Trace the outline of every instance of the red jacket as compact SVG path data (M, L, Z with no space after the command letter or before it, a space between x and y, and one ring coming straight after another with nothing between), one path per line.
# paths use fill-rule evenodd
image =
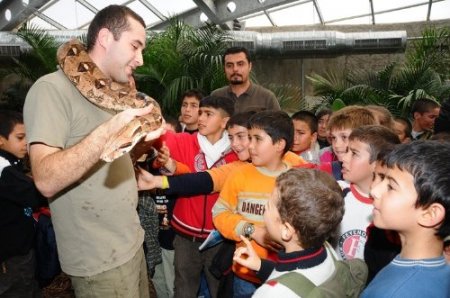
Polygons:
M218 197L218 193L213 194L205 194L196 196L184 197L179 197L176 201L171 222L174 229L178 232L187 235L202 238L206 238L210 232L214 229L212 218L212 208ZM204 155L198 143L197 134L180 133L176 134L167 132L160 140L164 141L170 150L171 157L176 160L188 166L192 172L200 172L208 170ZM230 149L221 155L223 156L211 167L217 167L224 164L232 162L238 159L235 153Z

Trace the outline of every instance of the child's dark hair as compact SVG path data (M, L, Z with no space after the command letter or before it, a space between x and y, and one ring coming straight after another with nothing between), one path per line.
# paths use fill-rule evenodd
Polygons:
M417 99L414 103L411 109L411 113L414 117L414 113L417 112L421 114L428 112L436 108L440 108L440 104L433 100L426 98L420 98L422 99Z
M425 208L434 203L439 203L445 208L445 216L441 225L437 230L437 235L443 239L450 234L450 163L447 161L450 160L450 144L446 142L433 141L429 140L420 140L407 144L403 144L399 145L385 157L384 163L388 168L392 168L396 167L411 174L414 180L414 186L418 196L415 206L416 208L423 207Z
M311 132L312 133L316 133L318 129L318 119L312 112L306 111L298 111L291 116L292 120L302 121L306 123L308 126Z
M354 129L350 135L348 140L356 140L366 144L369 146L369 151L370 157L369 162L371 163L377 160L379 152L383 150L387 147L389 148L393 148L393 146L401 143L397 134L396 134L391 130L384 126L378 125L366 125Z
M267 111L262 111L255 114L249 119L248 124L248 129L255 128L260 129L266 132L271 138L273 144L281 140L285 140L286 145L283 153L286 153L292 145L293 141L294 133L294 129L292 120L286 112L280 111L276 111L271 110Z
M200 100L204 97L204 93L201 90L197 89L189 89L182 94L181 99L183 101L185 97L193 97L197 99L199 100L197 101L202 101Z
M224 65L225 63L225 57L228 55L233 54L244 53L248 62L250 63L251 61L251 57L249 51L244 47L231 47L227 49L226 50L222 58L222 61Z
M292 169L280 175L276 180L276 187L278 191L279 198L277 206L282 222L287 222L295 228L300 241L303 248L318 247L322 245L332 235L343 218L344 210L344 201L341 189L334 178L325 172L314 169Z
M225 112L226 116L231 117L234 113L234 107L235 101L229 98L217 96L207 96L203 98L200 102L200 108L203 107L210 107L216 109L221 110Z
M252 115L253 116L256 112L254 111L248 111L246 112L238 113L231 116L227 123L226 128L227 129L232 127L236 125L239 126L246 127L247 129L248 125L248 122Z
M0 136L5 137L3 138L8 139L9 136L13 130L15 126L15 125L24 123L22 114L19 112L14 111L10 110L0 110Z
M394 118L394 121L399 122L405 125L405 133L406 137L411 138L412 138L412 134L411 136L412 130L412 125L408 118L398 116Z
M327 108L323 108L319 110L318 110L315 115L319 121L323 116L327 115L331 116L333 112L331 109Z

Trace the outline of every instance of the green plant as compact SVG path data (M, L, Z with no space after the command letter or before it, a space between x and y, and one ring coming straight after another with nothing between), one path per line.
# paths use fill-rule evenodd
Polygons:
M207 94L217 88L227 84L222 65L222 54L229 45L230 37L226 32L215 26L209 26L199 29L195 29L173 18L171 24L164 32L156 33L150 36L144 54L144 65L136 71L136 82L139 90L145 92L159 101L165 114L174 116L178 113L180 106L180 97L183 92L189 89L195 88L203 90Z

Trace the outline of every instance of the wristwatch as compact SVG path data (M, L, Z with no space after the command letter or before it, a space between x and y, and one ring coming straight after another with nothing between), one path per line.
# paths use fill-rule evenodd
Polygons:
M243 234L246 238L251 239L251 235L254 233L255 229L254 224L252 223L245 223L243 227Z

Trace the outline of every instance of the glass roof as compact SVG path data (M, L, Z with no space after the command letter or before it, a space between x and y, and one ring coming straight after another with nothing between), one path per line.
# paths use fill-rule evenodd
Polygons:
M274 7L270 6L264 7L265 0L250 0L230 1L218 0L214 3L224 3L235 2L236 7L235 12L239 13L240 8L245 7L251 13L244 15L240 15L236 18L247 31L254 27L326 24L340 25L347 24L373 24L396 23L446 19L450 19L450 0L433 0L431 6L429 0L313 0L291 1L267 1L284 3L284 5ZM96 11L101 9L110 4L125 4L140 14L150 28L162 22L168 17L181 14L186 15L196 10L198 3L205 8L207 1L203 0L103 0L51 0L36 12L28 17L28 23L38 26L43 29L72 30L87 28ZM258 12L258 5L262 6Z

